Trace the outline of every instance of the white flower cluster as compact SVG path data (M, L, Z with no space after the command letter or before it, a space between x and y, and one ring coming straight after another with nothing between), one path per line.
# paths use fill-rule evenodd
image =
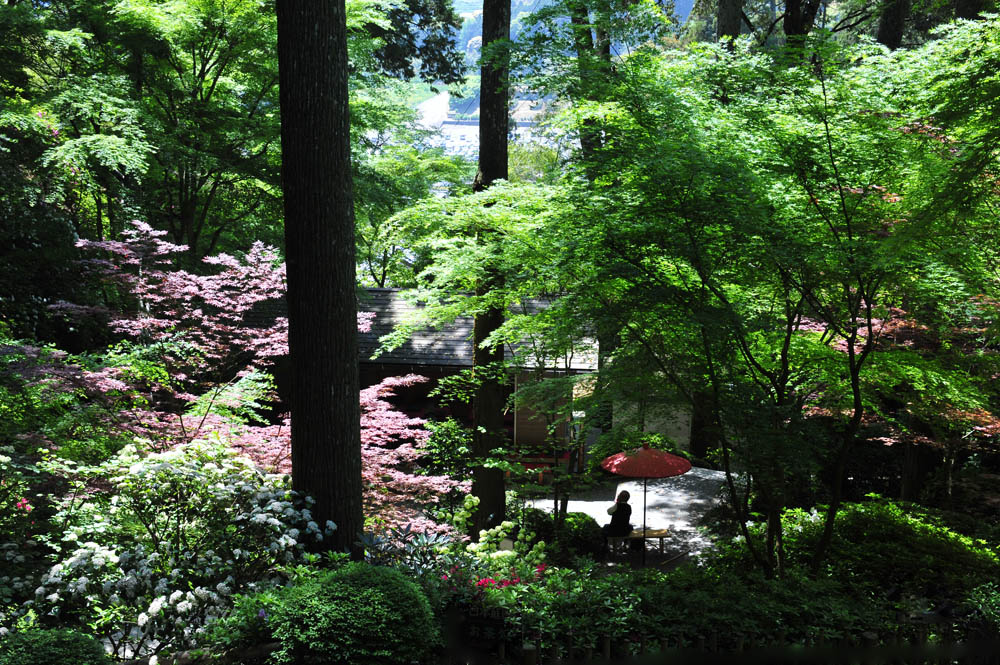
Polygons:
M31 605L40 614L57 614L102 627L118 654L147 654L163 648L175 649L192 646L207 624L229 610L234 594L281 582L281 567L305 562L305 543L324 539L334 527L321 529L289 489L286 477L265 475L223 445L197 442L166 453L139 458L134 450L126 450L119 458L111 479L119 493L107 520L95 519L76 526L64 541L72 546L42 579ZM98 535L102 542L115 541L115 547L98 545Z
M479 542L467 545L466 550L493 572L501 574L509 570L513 563L517 562L533 566L543 563L545 558L545 542L539 541L533 546L529 545L535 534L529 533L522 529L516 541L512 541L509 537L515 527L514 522L506 521L491 529L479 531Z

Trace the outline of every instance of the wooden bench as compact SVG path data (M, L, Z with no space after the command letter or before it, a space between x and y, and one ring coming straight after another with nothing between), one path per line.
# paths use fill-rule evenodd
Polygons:
M644 533L642 529L635 529L628 536L608 537L608 543L611 549L612 553L623 550L626 542L632 540L658 539L660 552L664 552L664 538L670 534L669 529L646 529Z

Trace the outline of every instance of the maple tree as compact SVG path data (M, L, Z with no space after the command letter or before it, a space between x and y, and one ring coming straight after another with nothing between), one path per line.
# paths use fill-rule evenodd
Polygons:
M268 417L274 395L267 371L276 358L287 354L287 319L274 315L284 294L284 266L274 249L257 244L241 259L226 255L207 257L203 262L215 270L202 276L173 266L171 260L186 249L163 239L166 234L138 221L117 241L80 241L80 247L112 258L85 258L85 267L110 285L116 285L130 306L120 311L60 303L54 307L65 314L107 317L113 329L138 343L105 355L97 365L85 368L80 359L32 346L4 346L6 356L18 359L6 368L51 394L78 391L102 407L98 420L130 435L141 437L160 450L216 434L268 471L292 473L289 416ZM396 389L427 380L413 374L388 379L360 391L363 501L365 513L393 527L409 523L414 530L440 532L450 529L427 516L424 509L463 484L446 476L418 473L421 449L429 436L423 421L396 410L389 401ZM370 329L373 313L358 313L357 326L361 332ZM136 372L142 358L153 364L147 373Z

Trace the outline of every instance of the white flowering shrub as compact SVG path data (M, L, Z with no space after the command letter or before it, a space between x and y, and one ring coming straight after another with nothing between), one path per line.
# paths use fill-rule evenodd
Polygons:
M283 580L282 569L307 560L305 544L321 540L337 527L330 521L323 529L311 519L307 498L299 502L285 476L267 475L219 441L197 441L163 453L142 457L130 446L104 467L114 491L103 505L90 496L83 509L65 515L69 524L58 560L43 577L30 604L39 615L55 615L62 624L78 623L108 641L117 657L143 655L192 646L210 621L224 614L231 607L233 594L267 587Z
M34 501L31 497L29 479L35 471L33 465L24 462L12 446L0 446L0 639L9 632L8 626L18 614L16 606L34 587L33 567L39 560L38 542L33 538L36 516Z
M545 544L542 540L532 544L533 534L521 529L516 540L510 538L516 526L513 522L505 521L489 530L480 530L478 542L466 544L465 550L476 558L489 573L499 575L524 567L533 568L545 562Z
M512 521L505 521L489 530L480 530L478 542L459 544L464 552L472 556L475 568L481 576L510 574L520 570L531 569L544 564L546 555L546 544L542 541L533 542L536 534L520 528L516 540L510 537L517 527ZM465 531L468 527L469 520L479 504L479 498L472 495L467 495L460 510L456 512L453 523L457 531Z

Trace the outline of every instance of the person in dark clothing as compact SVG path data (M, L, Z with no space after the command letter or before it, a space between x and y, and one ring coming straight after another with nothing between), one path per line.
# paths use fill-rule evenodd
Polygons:
M631 506L627 503L631 495L626 491L622 491L618 496L615 504L607 511L611 516L611 522L602 527L602 532L605 538L612 537L623 537L629 535L632 530L632 526L630 522L631 514Z

